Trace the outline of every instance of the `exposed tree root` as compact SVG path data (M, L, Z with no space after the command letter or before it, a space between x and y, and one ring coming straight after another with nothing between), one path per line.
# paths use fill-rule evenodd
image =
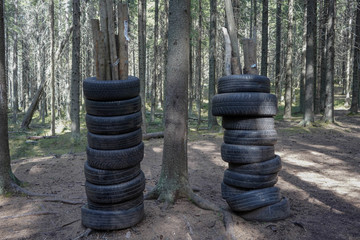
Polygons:
M60 229L70 225L81 220L82 219L77 219L75 220L70 222L62 225L61 227L60 225Z
M14 192L20 194L24 194L28 196L39 197L51 197L56 195L52 194L40 194L31 192L19 186L15 183L12 183L11 185L14 190Z
M1 220L12 219L24 217L33 216L48 215L53 214L57 214L56 212L42 211L38 212L32 212L18 215L2 217L0 218Z
M41 199L38 201L51 202L58 202L71 205L75 205L84 204L83 202L78 201L74 201L63 199L53 198L55 199Z
M222 208L223 220L225 227L228 239L235 240L237 240L238 239L235 234L234 227L233 219L232 218L232 214L228 211Z
M312 123L313 122L303 120L297 125L303 127L307 127L311 125Z
M87 228L82 234L72 240L76 240L81 239L85 237L88 237L93 230L89 228Z

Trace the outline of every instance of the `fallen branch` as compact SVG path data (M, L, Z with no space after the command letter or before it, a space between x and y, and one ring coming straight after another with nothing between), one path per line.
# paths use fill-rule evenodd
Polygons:
M78 201L74 201L63 199L41 199L36 201L52 202L58 202L71 205L75 205L84 204L83 202Z
M57 136L28 136L27 139L32 140L49 139L59 137Z
M24 217L33 216L48 215L53 214L57 214L56 212L42 211L40 212L32 212L18 215L2 217L0 218L1 220L12 219Z
M73 221L62 225L60 228L63 228L72 224L81 220L82 219L77 219Z
M148 140L154 138L163 138L164 136L164 132L155 132L153 133L148 133L143 135L143 140Z
M87 228L82 234L72 240L76 240L81 239L85 237L88 237L89 235L93 230L89 228Z

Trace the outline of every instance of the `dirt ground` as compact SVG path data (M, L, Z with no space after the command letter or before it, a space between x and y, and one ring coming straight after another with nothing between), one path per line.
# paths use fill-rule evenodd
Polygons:
M346 116L346 111L336 111L337 124L323 127L315 127L304 130L295 126L298 121L286 122L276 122L279 135L276 151L283 161L283 166L277 186L281 188L282 194L291 200L291 217L283 221L263 223L246 221L233 213L237 239L360 239L360 116ZM26 189L36 193L55 194L56 198L80 202L75 205L48 201L54 197L0 197L0 239L74 239L86 230L81 224L80 208L86 201L83 167L86 157L85 153L77 154L15 160L12 167L17 177L28 183ZM135 227L119 231L103 232L93 232L85 239L225 239L225 230L221 214L200 209L186 199L182 199L167 210L162 210L162 204L155 201L145 201L145 219ZM221 134L203 134L190 141L188 149L190 182L199 195L223 207L227 206L225 201L221 198L220 184L227 165L220 157ZM147 190L151 189L156 183L161 167L162 139L154 139L145 142L146 150L142 168L146 176Z

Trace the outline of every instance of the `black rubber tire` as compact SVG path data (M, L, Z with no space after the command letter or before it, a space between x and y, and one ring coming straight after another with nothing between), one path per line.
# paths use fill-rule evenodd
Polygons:
M86 112L91 115L98 116L117 116L126 115L137 112L141 110L141 99L138 95L137 97L129 99L118 101L95 101L87 99L85 99Z
M257 163L247 164L239 164L229 163L229 170L240 173L245 174L253 174L264 175L277 173L282 169L281 158L277 155L276 154L275 158L265 161Z
M278 179L277 174L262 175L258 175L242 174L227 169L224 173L224 180L222 181L228 185L235 187L249 189L259 189L264 188L271 187L275 185Z
M227 144L248 145L253 145L272 146L276 144L277 140L277 134L276 130L225 130L224 135L224 142Z
M98 230L115 230L128 228L134 226L142 220L144 216L144 204L135 207L127 210L113 211L106 211L89 209L87 205L86 205L81 208L82 222L83 225L88 228Z
M130 209L140 205L143 204L144 199L143 194L142 192L141 194L133 199L120 203L114 204L101 204L93 202L92 201L88 199L88 203L87 204L89 209L97 210L110 211L117 211Z
M223 160L230 163L242 164L246 164L260 162L265 161L271 159L275 157L274 148L274 146L267 146L245 145L236 145L223 143L221 147L221 155Z
M255 190L248 191L231 197L227 199L226 200L230 208L234 211L238 212L254 210L255 209L273 204L274 204L280 201L281 199L280 189L276 187L269 187L271 188L266 188Z
M221 77L218 82L218 92L219 94L223 93L242 92L259 92L270 93L270 79L264 76L258 75L253 75L248 74L244 75L232 75Z
M85 98L92 100L99 101L115 101L133 98L139 95L140 89L140 80L136 77L130 76L125 80L110 80L112 81L97 80L96 77L91 77L84 80L83 85L83 89Z
M143 172L141 171L139 175L131 180L123 183L111 185L97 185L90 183L86 181L85 186L86 194L88 199L93 202L103 204L112 204L121 203L135 198L140 195L143 191L145 187L145 177Z
M285 196L282 200L274 204L268 206L262 207L252 211L240 214L240 216L246 220L259 221L276 221L285 219L290 216L291 212L290 211L290 205L289 201Z
M134 147L125 149L117 150L98 150L87 147L87 157L88 163L91 167L99 169L108 170L116 170L128 168L133 167L140 163L144 156L144 144L142 141L140 144Z
M88 131L95 134L106 135L113 135L126 133L134 131L141 127L142 119L141 112L137 112L132 114L120 116L105 117L97 116L86 114L86 123Z
M245 192L249 190L247 189L243 189L230 186L223 182L221 184L221 188L222 198L226 200L227 198L232 197Z
M275 116L277 112L277 100L275 95L267 93L247 92L243 92L241 93L230 93L218 94L214 96L212 100L213 104L212 109L212 114L215 116L243 116L266 117Z
M93 184L104 185L110 185L117 184L129 181L139 175L141 170L140 168L140 164L137 164L136 166L119 170L105 170L94 168L89 165L87 161L86 161L84 165L84 169L85 177L86 181L87 181Z
M258 117L251 117L247 118L241 117L230 117L224 116L222 119L222 124L223 128L230 130L273 130L275 129L274 118L270 117L262 117L264 118Z
M141 143L142 139L142 131L140 128L132 132L116 135L102 135L94 134L90 132L87 133L88 146L91 148L101 150L116 150L129 148L137 145Z

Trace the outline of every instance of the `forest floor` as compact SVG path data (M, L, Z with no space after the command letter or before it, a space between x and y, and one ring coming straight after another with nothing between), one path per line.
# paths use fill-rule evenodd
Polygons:
M283 165L277 185L281 188L282 194L291 200L291 215L287 220L263 223L246 221L233 213L237 239L360 239L360 115L347 116L345 110L336 110L336 125L322 125L306 128L297 127L298 119L276 122L279 138L275 152L282 157ZM79 202L75 205L50 201L53 197L34 197L16 196L0 197L0 239L74 239L86 230L81 224L80 208L86 201L84 182L83 165L86 159L85 153L76 153L14 160L12 166L14 172L19 179L26 182L25 188L33 192L47 194L55 194L56 198ZM141 240L164 239L225 239L225 229L221 214L200 209L187 199L179 199L175 205L166 210L162 210L162 204L155 201L145 201L145 217L142 222L132 228L119 231L103 232L93 232L85 239L137 239ZM220 184L227 164L221 160L220 149L223 134L206 132L197 135L191 134L188 146L189 170L190 181L200 196L226 208L226 203L221 197ZM146 192L156 184L160 173L163 139L154 139L145 142L145 157L142 163L142 168L146 176Z

